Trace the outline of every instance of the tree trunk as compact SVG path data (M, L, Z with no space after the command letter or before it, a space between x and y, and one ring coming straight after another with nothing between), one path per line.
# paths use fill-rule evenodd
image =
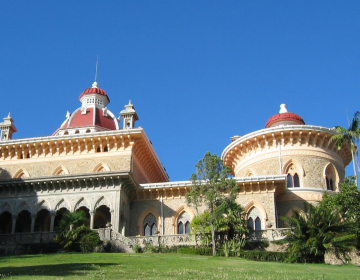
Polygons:
M354 171L354 176L357 176L357 172L356 167L355 159L353 150L351 149L352 158ZM357 177L355 181L356 185L357 187L358 185L358 179Z
M215 235L215 230L214 225L215 224L211 223L211 230L212 238L212 242L213 256L217 255L216 254L216 250Z

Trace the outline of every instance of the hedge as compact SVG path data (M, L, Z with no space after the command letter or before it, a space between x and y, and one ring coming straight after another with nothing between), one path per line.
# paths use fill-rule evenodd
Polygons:
M240 252L239 251L238 256L249 260L264 261L271 261L282 262L286 261L289 257L290 255L289 253L281 252L260 251L246 251L244 250Z
M184 254L189 254L206 255L211 256L212 254L212 248L198 248L190 247L188 248L179 248L177 249L177 253Z
M271 261L282 262L287 261L285 260L289 258L289 253L280 252L260 251L252 251L243 250L237 253L231 252L230 251L229 256L235 256L243 258L250 260L263 261ZM179 248L177 249L177 253L186 254L192 254L212 256L212 248L198 248L190 247L188 248ZM217 255L220 256L224 256L224 253L222 249L218 250L217 251Z

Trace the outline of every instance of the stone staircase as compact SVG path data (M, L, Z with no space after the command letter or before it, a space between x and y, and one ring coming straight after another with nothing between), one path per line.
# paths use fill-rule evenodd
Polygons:
M103 229L98 229L96 230L98 233L101 240L104 241L104 247L105 251L110 252L120 252L133 253L133 247L136 243L132 240L113 230L109 228L101 228Z

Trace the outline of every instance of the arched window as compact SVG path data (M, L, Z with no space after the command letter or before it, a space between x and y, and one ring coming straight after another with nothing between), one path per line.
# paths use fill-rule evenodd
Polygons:
M155 235L157 230L156 218L155 217L153 214L149 213L145 218L143 224L144 231L144 235L147 236Z
M177 233L180 234L186 234L190 233L190 218L187 212L183 212L179 217L177 223Z
M287 179L287 188L296 188L300 187L300 179L298 173L297 167L296 166L292 164L288 169L287 174L288 172Z
M248 216L248 226L250 229L257 230L261 230L261 215L259 211L256 207L254 207L249 211Z
M325 171L325 175L326 189L329 190L335 191L336 189L336 174L334 166L331 164L330 164L326 167Z
M250 218L252 217L248 218L248 227L252 229L254 229L254 223L252 218Z

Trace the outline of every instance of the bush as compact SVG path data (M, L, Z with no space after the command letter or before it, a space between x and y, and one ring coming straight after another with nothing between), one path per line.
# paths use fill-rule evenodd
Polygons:
M190 247L186 248L179 248L177 249L177 253L182 254L189 254L206 255L211 256L213 255L213 251L212 248L201 248Z
M60 246L56 243L51 243L53 242L49 243L32 243L22 244L21 246L21 250L22 254L41 254L56 253L59 248L60 250Z
M135 253L141 253L142 251L142 250L141 246L137 243L135 245L134 243L133 249Z
M145 253L159 253L159 247L157 246L155 246L150 243L146 243L144 248L141 250Z
M269 261L284 262L288 259L290 254L289 253L281 252L258 251L248 251L242 250L239 254L240 257L251 260L262 261Z
M81 252L93 252L98 246L102 245L102 242L99 237L97 232L93 231L89 231L88 233L81 238L80 242L80 246Z

